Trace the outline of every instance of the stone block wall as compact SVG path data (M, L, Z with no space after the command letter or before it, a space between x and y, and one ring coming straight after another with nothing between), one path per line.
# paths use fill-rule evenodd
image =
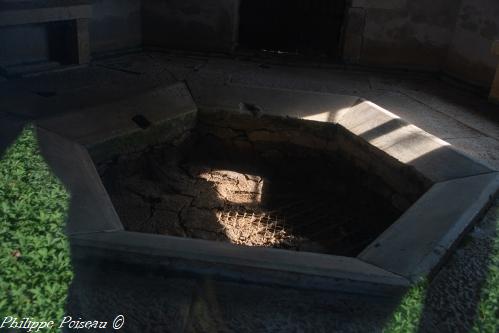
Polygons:
M236 44L238 29L238 18L239 0L143 0L143 28L144 46L149 47L161 47L173 49L181 49L201 51L232 51Z
M490 48L494 40L499 38L499 2L495 0L432 0L411 1L403 0L350 0L345 26L343 58L348 63L385 67L395 67L429 71L440 71L466 82L488 89L494 77L496 61L490 53Z
M91 52L95 55L112 52L141 47L142 43L142 27L141 0L92 0L92 8L93 14L90 23Z
M493 55L490 51L492 45L495 40L499 39L499 1L495 0L461 0L461 4L459 12L457 16L455 28L445 63L443 67L444 71L462 80L481 86L488 88L490 87L494 77L497 64L497 57Z
M393 67L432 70L438 70L444 62L454 28L455 18L459 9L454 0L424 0L418 1L396 0L352 0L349 11L345 33L345 49L344 58L346 62L385 67Z

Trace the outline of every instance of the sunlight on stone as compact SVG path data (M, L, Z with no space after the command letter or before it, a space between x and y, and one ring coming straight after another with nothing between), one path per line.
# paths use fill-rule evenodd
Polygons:
M336 122L350 109L348 108L343 108L333 111L329 111L304 117L302 119L309 120L323 122Z
M240 173L228 170L216 170L206 171L199 174L199 177L211 183L217 192L219 199L235 204L247 204L252 205L260 204L262 199L263 180L261 176Z

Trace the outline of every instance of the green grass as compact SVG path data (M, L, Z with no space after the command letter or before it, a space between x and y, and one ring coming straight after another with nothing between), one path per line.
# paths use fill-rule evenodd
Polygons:
M485 284L483 287L481 295L481 300L478 309L477 319L473 328L472 333L495 333L499 332L499 221L496 221L495 226L495 234L496 236L494 240L493 249L489 266L489 270ZM499 209L497 206L495 209Z
M383 331L385 333L409 333L418 331L420 321L424 308L427 287L428 285L427 281L421 281L421 282L412 287L404 297L402 300Z
M5 316L30 317L36 320L55 320L63 317L68 288L72 278L72 272L68 242L63 232L63 228L68 209L69 195L65 189L51 173L49 168L40 154L38 149L35 130L31 126L26 128L0 159L0 319Z

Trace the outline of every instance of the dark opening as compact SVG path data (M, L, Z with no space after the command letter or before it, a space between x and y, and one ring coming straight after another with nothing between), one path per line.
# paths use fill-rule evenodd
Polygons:
M58 62L59 64L66 65L77 63L78 55L78 48L76 35L77 33L76 29L77 29L75 21L60 21L56 22L52 22L47 25L48 33L48 40L50 55L50 60Z
M314 56L320 56L324 55L333 58L338 56L339 43L342 24L344 18L345 0L242 0L240 10L240 19L239 42L240 48L293 53Z

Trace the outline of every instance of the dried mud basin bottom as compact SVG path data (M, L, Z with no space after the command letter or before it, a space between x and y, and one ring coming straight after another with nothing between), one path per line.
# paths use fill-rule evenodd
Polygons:
M248 117L231 115L232 127L220 127L200 118L198 125L174 140L131 154L121 155L99 166L101 177L116 210L126 230L132 231L228 242L233 244L351 256L356 256L400 216L403 209L392 204L394 190L377 178L352 164L347 156L337 150L317 149L291 142L286 139L300 132L299 123L284 121L278 132L283 139L267 138L255 138L253 129L237 129L246 126L260 128L266 124Z

